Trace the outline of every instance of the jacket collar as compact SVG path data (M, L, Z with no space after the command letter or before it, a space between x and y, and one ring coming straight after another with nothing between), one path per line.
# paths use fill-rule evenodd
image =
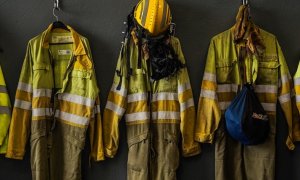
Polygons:
M72 28L69 26L67 26L70 31L73 38L74 44L74 56L86 55L87 54L85 50L84 46L79 34ZM42 47L48 49L49 47L49 42L50 34L52 30L53 25L51 23L46 30L42 33Z

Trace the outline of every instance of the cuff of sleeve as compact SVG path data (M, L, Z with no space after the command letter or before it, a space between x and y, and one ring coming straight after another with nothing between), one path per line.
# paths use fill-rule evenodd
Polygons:
M291 138L289 136L286 141L286 144L289 150L294 150L295 148L295 146Z
M197 155L201 153L201 148L199 143L195 143L191 148L187 149L183 149L183 157L189 157Z
M300 132L298 132L294 133L294 137L293 135L294 139L293 137L294 141L300 141Z
M105 148L105 153L104 151L105 157L111 158L115 158L114 157L116 153L116 151L111 150L107 148Z
M6 153L5 157L8 158L12 159L23 160L23 159L25 152L21 152L9 151L9 149Z
M212 144L214 139L214 134L208 134L196 133L195 136L195 141L197 141L203 143L208 143Z
M97 161L101 161L105 160L105 157L103 152L99 152L99 154L98 152L96 156L93 156L92 154L92 159L97 162Z

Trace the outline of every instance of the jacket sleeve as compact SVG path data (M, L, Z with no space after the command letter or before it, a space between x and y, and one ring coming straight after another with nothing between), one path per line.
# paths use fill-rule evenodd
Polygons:
M103 123L104 137L104 150L105 156L112 158L114 157L117 151L119 143L119 122L122 118L125 112L127 99L127 89L128 85L126 75L127 77L126 64L126 60L125 56L126 48L127 47L123 46L118 59L117 68L116 69L112 86L108 96L107 102L104 111Z
M6 157L16 159L23 159L25 152L25 148L30 132L31 119L32 111L32 95L33 89L32 78L33 70L32 65L30 48L30 44L28 44L27 50L24 62L22 68L20 77L16 93L14 106L12 116L10 128L9 133L8 147Z
M198 107L198 113L197 117L196 126L195 139L200 142L207 143L213 143L214 138L214 134L218 127L221 117L221 111L219 107L217 96L217 86L215 62L216 59L215 54L215 46L213 41L211 41L208 52L206 63L205 70L202 82L201 90Z
M178 79L178 97L180 105L180 113L181 121L180 126L182 138L182 148L183 156L187 157L196 155L200 153L201 151L200 144L194 140L194 133L196 117L194 102L193 95L189 78L187 67L185 67L179 72ZM177 51L178 57L184 65L185 64L186 64L184 56L181 48L180 43L178 40Z
M90 124L90 138L91 152L90 157L95 161L100 161L105 159L104 157L103 144L102 130L103 132L101 118L100 104L100 100L99 96L96 100L96 101L94 109L94 117L91 119Z
M96 95L97 97L95 100L93 115L91 119L90 118L89 129L89 136L91 152L90 153L90 160L96 161L100 161L106 159L104 158L103 143L103 135L102 123L100 107L100 101L99 92L95 69L93 69L92 84L93 87L98 87L93 90L96 91ZM86 49L88 52L88 56L91 61L94 62L90 46L88 39L84 38Z
M280 65L279 74L280 78L279 79L279 88L278 97L279 101L287 122L288 126L288 136L286 142L287 147L292 151L295 147L294 142L296 141L300 141L300 128L299 123L300 121L299 116L299 112L297 111L296 102L293 83L292 80L290 73L281 49L281 48L277 41L277 52L279 60Z
M9 97L6 86L2 71L1 66L0 67L0 153L5 153L6 151L7 146L5 145L7 144L8 132L11 116L11 106Z
M296 99L297 107L300 114L300 61L298 67L298 68L296 73L294 77L294 82L296 97Z

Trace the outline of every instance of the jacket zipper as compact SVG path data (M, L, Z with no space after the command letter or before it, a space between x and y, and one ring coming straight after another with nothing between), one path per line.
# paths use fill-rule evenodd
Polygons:
M47 142L48 146L48 171L49 179L51 180L51 164L50 160L51 152L53 137L52 133L56 125L56 119L55 117L57 105L57 101L55 97L57 97L60 92L61 94L64 90L66 85L65 86L64 82L61 89L56 91L55 84L54 62L52 54L50 49L48 49L48 54L50 59L52 72L53 84L52 92L51 97L51 103L53 103L51 106L52 110L51 114L53 119L49 133L51 143ZM72 54L71 58L67 67L67 69L64 75L63 81L63 83L65 79L70 70L72 63L73 65L74 59L74 55ZM48 137L47 139L49 140Z

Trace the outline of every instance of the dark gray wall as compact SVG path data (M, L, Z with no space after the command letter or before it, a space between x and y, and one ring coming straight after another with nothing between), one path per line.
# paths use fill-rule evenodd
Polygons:
M103 109L113 76L122 38L123 21L137 0L128 1L122 0L61 0L63 12L59 13L61 20L70 25L81 34L87 37L90 41L95 62L97 76L101 91L102 109ZM177 25L177 35L181 40L190 73L191 80L194 91L195 102L198 101L200 86L204 69L206 54L210 38L214 35L227 29L233 25L240 0L234 0L201 0L169 0L174 20ZM53 21L52 10L53 5L52 0L0 0L0 47L5 51L0 56L2 66L7 82L11 98L13 100L26 47L28 40L40 33ZM252 0L251 13L256 24L277 36L285 54L291 73L295 73L300 56L300 0ZM83 175L84 179L126 180L126 168L127 154L125 125L122 121L120 133L121 139L118 154L114 159L108 159L102 163L93 164L92 168L88 168L88 148L83 152ZM278 180L300 180L300 147L298 146L294 152L289 152L285 146L286 130L286 123L279 113L278 120L276 174ZM203 151L201 155L191 158L182 159L178 174L178 179L195 180L214 180L214 147L210 145L202 145ZM11 160L0 157L0 179L21 180L31 180L29 156L28 150L23 161Z

